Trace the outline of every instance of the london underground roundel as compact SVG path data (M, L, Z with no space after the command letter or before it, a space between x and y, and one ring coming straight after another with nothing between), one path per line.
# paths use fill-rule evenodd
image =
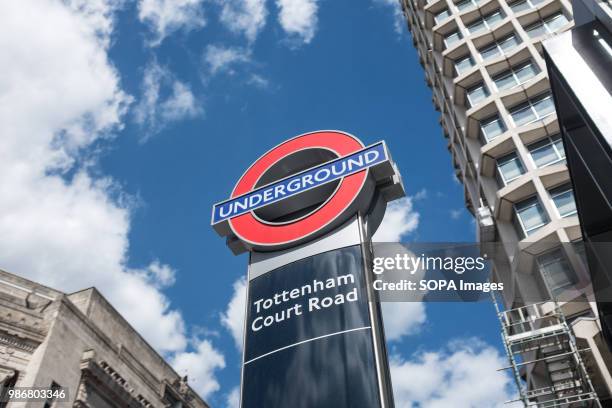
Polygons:
M379 142L366 147L360 140L350 134L338 131L317 131L298 136L282 143L267 152L251 165L236 184L229 199L214 205L211 224L220 235L227 236L234 249L268 251L287 248L313 239L341 224L359 211L366 211L371 204L377 188L390 194L397 194L398 186L403 196L403 190L384 142Z

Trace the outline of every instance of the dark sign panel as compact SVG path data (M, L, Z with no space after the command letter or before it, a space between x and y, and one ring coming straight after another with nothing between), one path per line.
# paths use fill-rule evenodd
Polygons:
M249 292L242 393L242 408L281 407L301 408L312 407L322 408L331 407L371 408L380 406L371 328L361 251L359 245L322 253L284 266L252 280L249 287Z

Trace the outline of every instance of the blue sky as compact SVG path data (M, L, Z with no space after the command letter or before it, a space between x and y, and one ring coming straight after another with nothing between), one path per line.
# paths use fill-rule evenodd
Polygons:
M317 129L341 129L354 134L367 143L386 139L403 176L409 198L392 207L396 237L424 242L474 241L474 222L464 209L462 188L454 178L450 158L412 42L399 16L398 4L391 0L225 0L47 1L8 2L0 6L0 44L7 52L0 59L7 72L0 81L0 132L7 136L0 143L0 156L6 168L0 176L0 233L15 239L0 243L0 267L70 292L95 284L179 371L189 373L192 383L215 407L234 406L240 354L235 342L242 279L246 270L246 256L234 257L209 226L211 204L226 198L244 169L262 153L290 136ZM390 347L398 406L427 406L496 407L510 394L508 378L494 371L504 363L492 304L395 304Z

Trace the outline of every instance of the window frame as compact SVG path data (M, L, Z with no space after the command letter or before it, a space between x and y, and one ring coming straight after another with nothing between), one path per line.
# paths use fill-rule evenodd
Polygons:
M554 297L566 290L574 286L578 281L578 277L576 273L573 269L572 265L562 245L536 256L536 264L538 268L538 272L542 278L546 287L550 294ZM565 275L568 279L568 284L556 287L552 287L550 280L543 272L543 267L555 264L557 263L564 263L568 268ZM555 261L543 263L542 258L548 256L548 257L557 252L560 256L557 257Z
M563 150L563 155L560 154L560 150L557 145L556 141L562 141L561 134L556 134L551 136L547 136L527 146L529 152L533 163L536 168L542 168L562 162L565 162L566 160L565 150ZM551 146L557 157L557 159L540 166L538 164L533 156L533 152L536 151L541 150L549 146ZM548 143L541 144L546 141ZM540 146L533 147L538 144Z
M507 129L505 123L499 114L497 113L486 118L480 121L479 122L479 133L484 140L485 144L491 142L502 135ZM487 136L483 128L483 123L489 124L495 121L501 124L501 129L502 129L501 133L490 139Z
M508 5L512 10L514 14L520 13L526 10L531 10L536 9L538 5L542 3L547 0L538 0L537 2L532 0L519 0L508 4ZM513 6L520 3L526 3L530 6L527 9L519 11L518 12L514 10Z
M517 151L514 151L496 159L496 177L498 180L504 187L516 180L525 174L525 168L520 157L519 156ZM502 165L511 161L515 161L518 162L518 166L520 169L520 174L514 178L506 179L505 175L501 170L501 165Z
M445 35L443 40L445 45L445 49L448 49L453 45L459 42L463 39L463 37L459 29L456 29L456 30L452 32L447 35ZM453 36L457 34L457 40L449 44L447 41L449 37Z
M524 28L525 31L530 38L536 38L540 36L538 35L533 37L528 33L537 27L544 27L546 34L553 34L558 30L553 30L549 27L549 23L554 20L558 18L562 17L566 19L565 25L570 22L562 11L557 12L552 14L544 18L541 18L536 22Z
M466 54L465 56L459 58L454 61L454 65L455 71L457 75L458 76L472 68L476 65L474 60L470 54ZM460 72L457 68L457 64L466 60L470 61L470 65L469 69L464 70L466 71Z
M516 105L508 110L509 115L515 127L521 127L542 120L547 117L555 113L553 97L551 91L547 91L533 97L522 103ZM535 104L546 99L552 100L553 106L553 110L545 115L541 116L535 107ZM524 123L518 124L514 118L514 114L530 109L535 116L535 118Z
M528 60L516 65L511 67L507 70L500 73L491 78L496 87L497 91L501 91L509 89L513 89L524 84L528 82L536 76L541 72L539 68L532 59L528 59ZM537 71L534 75L525 80L521 82L520 78L518 77L517 72L527 67L528 66L536 67L535 71ZM511 75L515 81L515 85L508 88L499 89L501 88L497 85L497 80L510 77Z
M473 7L480 5L478 4L483 0L461 0L453 4L454 6L459 12L462 12L467 9ZM462 8L461 8L457 5L461 3L466 5L466 7Z
M483 62L488 60L482 56L482 53L491 50L495 48L499 52L495 56L489 58L494 58L498 56L505 56L506 52L501 45L512 38L516 41L515 45L512 49L520 44L519 38L514 31L509 35L488 45L485 46L478 50L480 58Z
M494 11L473 21L469 24L466 24L466 28L468 32L472 35L478 33L483 29L476 31L471 31L470 27L480 24L482 24L484 29L492 30L494 26L487 20L494 15L500 15L501 19L496 21L497 23L501 22L506 16L502 9L500 7Z
M548 190L549 196L559 218L566 218L577 214L577 210L574 193L572 185L568 182L569 183L564 183ZM561 212L555 198L567 193L570 191L574 205L574 210L565 214L561 214Z
M471 87L466 89L466 101L469 107L473 107L479 103L480 103L490 96L491 94L488 88L484 82L485 81L482 81ZM485 95L484 95L483 99L479 100L480 101L473 102L470 97L470 93L477 89L481 89L483 90Z
M448 8L446 8L441 11L435 14L434 16L434 20L435 24L433 25L438 25L440 24L451 16L452 14ZM446 13L445 17L438 21L438 16L445 12Z
M534 194L524 199L519 202L513 204L513 211L515 220L517 221L523 236L523 239L528 237L532 234L548 224L550 220L545 208L542 204L537 194ZM541 211L539 212L543 215L542 222L538 225L529 229L526 229L523 221L519 214L518 206L525 205L521 209L521 211L533 207L539 206ZM533 202L529 204L524 204L529 201Z

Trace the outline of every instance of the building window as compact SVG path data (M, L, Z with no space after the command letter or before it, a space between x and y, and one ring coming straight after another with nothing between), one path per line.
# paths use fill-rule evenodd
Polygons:
M462 39L461 33L459 31L455 31L445 36L444 41L445 44L447 48L448 48Z
M525 102L510 109L510 114L514 122L517 127L539 120L555 112L554 102L550 93L549 92L542 95L537 96Z
M530 38L534 38L549 33L553 33L568 23L568 21L564 14L560 12L548 17L544 19L542 19L526 28L526 31Z
M495 85L499 91L513 88L526 82L538 74L539 70L537 66L531 60L526 63L520 65L503 72L493 78Z
M483 83L480 83L467 90L467 100L470 106L474 106L482 101L488 97L489 95L488 89L486 87Z
M55 397L53 397L46 399L43 408L51 408L55 406L54 402L56 401ZM51 391L57 391L61 390L61 386L54 381L53 381L50 387Z
M561 248L558 248L550 252L542 255L537 258L537 262L538 268L543 277L543 278L551 293L555 296L559 295L564 290L572 286L577 281L576 276L570 266L568 261Z
M488 29L491 29L500 21L506 16L499 10L496 11L478 19L475 21L467 25L467 29L471 34L476 33L480 31Z
M565 153L563 143L559 134L551 137L547 137L527 147L528 148L535 165L539 168L565 161Z
M573 193L573 190L570 184L566 184L550 190L550 195L559 213L560 217L564 218L576 214L576 206Z
M505 55L514 48L520 43L518 39L514 33L500 40L490 44L479 50L482 59L485 61L490 59L501 55Z
M8 393L10 389L15 387L19 374L17 371L11 370L3 370L3 376L5 376L4 380L0 384L0 408L7 408L9 401L10 403Z
M497 114L480 122L481 133L487 143L493 140L503 133L506 130L503 122Z
M523 11L526 10L535 8L541 3L546 0L520 0L510 4L510 6L514 13L518 13Z
M476 6L483 0L462 0L454 4L458 10L462 11L474 6Z
M465 72L474 66L474 62L471 56L469 55L466 56L455 61L455 68L458 75L459 75L464 72Z
M514 205L515 215L515 220L520 234L525 237L530 235L548 223L548 219L545 212L540 203L536 195Z
M447 19L450 15L450 13L448 9L444 9L444 10L438 13L434 16L434 19L436 23L436 25Z
M496 176L501 186L504 186L521 176L525 172L521 161L515 151L498 159L497 160L497 172Z

